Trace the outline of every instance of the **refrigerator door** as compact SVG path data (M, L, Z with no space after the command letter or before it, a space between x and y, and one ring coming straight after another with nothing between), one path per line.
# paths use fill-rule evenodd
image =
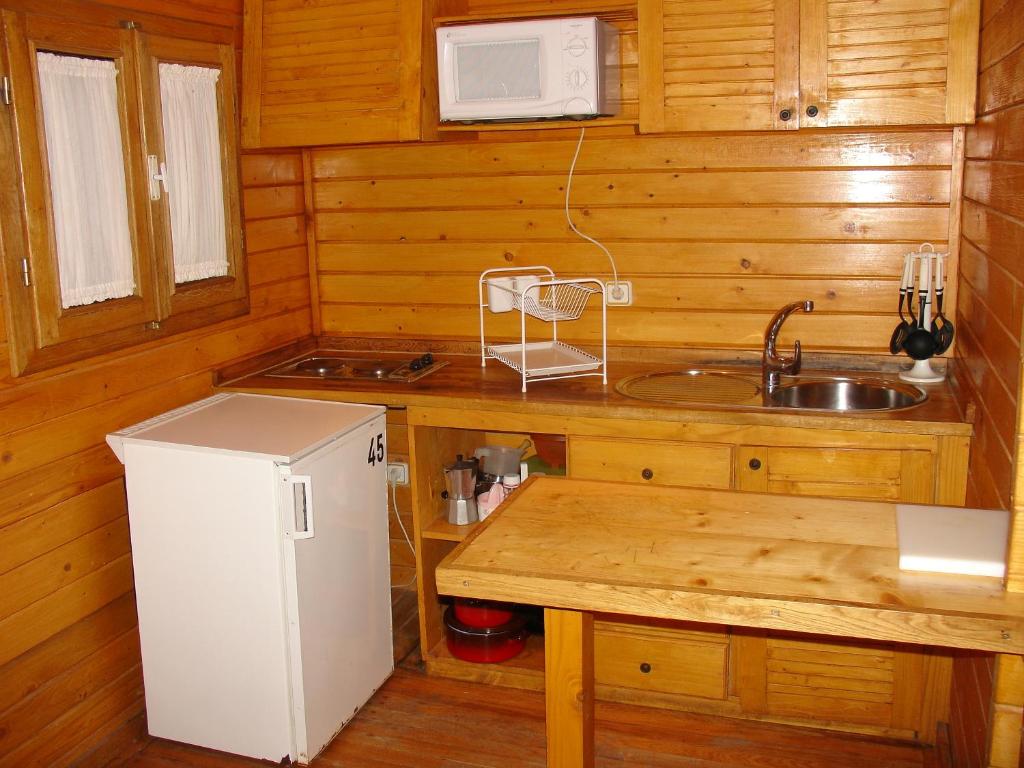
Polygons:
M382 415L280 471L279 496L283 524L286 595L296 760L308 764L393 672L386 480L385 419Z

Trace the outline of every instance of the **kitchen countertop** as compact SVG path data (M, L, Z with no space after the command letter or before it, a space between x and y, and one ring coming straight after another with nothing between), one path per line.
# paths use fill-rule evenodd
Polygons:
M271 378L260 373L286 360L318 350L351 351L353 356L368 357L366 348L346 349L340 344L318 346L311 340L240 362L220 372L217 381L218 387L260 393L329 399L404 407L439 407L598 418L632 419L671 422L700 422L886 432L970 435L973 429L962 418L948 382L922 386L929 394L926 403L905 410L854 414L744 406L673 405L636 400L617 393L614 384L622 378L640 373L701 367L676 363L610 362L607 386L597 377L530 381L526 394L521 392L519 374L494 359L481 368L479 355L434 354L435 359L444 360L448 365L414 383L346 380ZM757 378L761 375L758 366L731 367L736 373ZM831 370L826 373L892 378L896 376L852 371ZM412 357L412 352L387 352L386 356ZM801 373L806 376L824 372L806 370ZM715 365L716 371L726 367Z

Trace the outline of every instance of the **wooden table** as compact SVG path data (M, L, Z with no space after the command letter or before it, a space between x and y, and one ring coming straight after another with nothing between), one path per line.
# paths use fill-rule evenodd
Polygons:
M548 766L591 766L593 762L593 612L601 612L980 650L1024 655L1024 594L1007 593L996 579L899 572L894 504L537 477L531 480L452 552L435 570L439 593L545 606L545 673Z

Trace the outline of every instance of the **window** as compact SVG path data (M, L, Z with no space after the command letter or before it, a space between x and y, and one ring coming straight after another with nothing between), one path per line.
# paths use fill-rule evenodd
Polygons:
M3 10L4 54L13 97L11 124L0 126L0 200L4 203L0 221L8 300L11 306L11 360L16 374L26 373L244 314L249 309L242 251L238 175L234 50L230 46L148 35L141 31L73 24Z

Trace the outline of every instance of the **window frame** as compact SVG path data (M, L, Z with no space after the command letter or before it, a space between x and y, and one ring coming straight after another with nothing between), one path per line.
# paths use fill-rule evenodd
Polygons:
M121 28L51 19L5 9L1 12L3 72L9 75L13 99L9 122L0 127L0 201L6 202L0 214L0 252L8 317L8 337L12 374L23 375L244 315L249 311L248 285L242 237L235 50L232 45L146 34L133 25ZM133 296L62 309L35 51L113 59L117 67L121 127L136 288ZM228 271L226 276L175 285L166 194L158 201L149 201L147 153L163 158L158 67L160 61L218 67L222 73L218 85ZM23 259L28 261L29 286L24 283Z

